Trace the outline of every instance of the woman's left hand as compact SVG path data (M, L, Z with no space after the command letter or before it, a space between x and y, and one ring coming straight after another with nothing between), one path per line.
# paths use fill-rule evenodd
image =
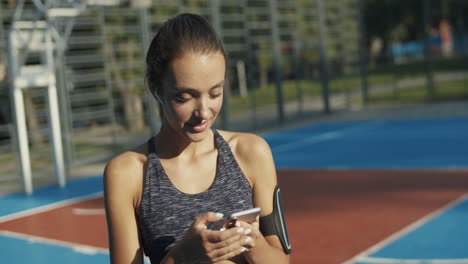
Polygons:
M245 222L241 221L237 221L236 225L241 227L245 229L244 234L246 235L246 239L244 240L244 244L243 246L247 249L246 252L255 247L256 243L258 239L261 235L261 233L259 229L259 218L258 215L254 222L250 223Z

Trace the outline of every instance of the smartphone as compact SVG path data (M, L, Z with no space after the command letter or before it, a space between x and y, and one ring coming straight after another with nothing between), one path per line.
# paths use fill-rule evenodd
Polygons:
M257 207L253 208L242 211L237 212L230 215L229 215L224 224L225 228L231 228L235 226L237 221L237 220L242 221L247 223L251 223L255 221L256 217L260 214L261 208Z

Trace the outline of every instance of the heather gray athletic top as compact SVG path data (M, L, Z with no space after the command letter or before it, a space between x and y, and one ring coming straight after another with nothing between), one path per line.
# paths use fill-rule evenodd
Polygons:
M166 174L154 149L154 140L149 141L149 153L147 159L139 220L139 224L144 252L150 259L152 264L159 263L173 244L183 237L197 217L207 212L219 212L225 215L238 211L253 208L251 187L246 177L240 168L228 144L217 131L213 130L218 151L217 158L217 169L215 178L211 186L206 190L200 193L194 194L183 193L174 186ZM218 229L221 223L208 224L209 229Z

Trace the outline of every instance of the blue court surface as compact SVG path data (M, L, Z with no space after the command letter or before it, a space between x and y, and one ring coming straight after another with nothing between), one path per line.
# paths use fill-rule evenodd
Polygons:
M439 170L468 169L468 117L454 118L365 121L318 123L270 134L263 136L271 146L276 165L280 169L435 169ZM361 253L345 263L409 263L413 264L432 263L468 263L468 196L464 196L416 222L371 248L367 249L363 248ZM47 239L31 237L0 230L0 263L109 263L108 253L98 248L69 244ZM69 182L66 188L48 187L37 190L33 196L14 194L0 197L0 223L19 217L66 203L102 193L102 175L75 180Z
M109 256L107 250L84 245L69 243L52 239L27 235L5 231L0 229L0 263L29 263L33 264L46 263L85 263L90 264L109 263ZM102 181L102 176L96 176L70 181L65 188L60 188L56 186L51 186L42 188L35 190L34 195L30 196L23 194L13 194L0 197L0 223L26 216L32 215L68 205L89 197L100 196L103 190ZM63 225L68 223L55 223L58 225Z
M365 168L370 169L375 168L390 169L394 168L433 169L468 168L468 118L390 120L374 121L362 121L327 123L320 123L302 127L279 133L270 134L265 137L272 149L277 168L327 168L348 169Z
M346 264L356 263L357 264L378 264L382 263L393 264L405 263L412 264L461 264L468 263L468 195L465 196L428 216L418 221L350 260Z
M29 237L13 237L9 234L5 234L0 231L1 259L2 263L47 263L88 264L109 263L109 256L107 252L99 252L92 248L80 247L59 243L55 243L52 241L39 241Z
M27 210L35 209L43 207L52 206L56 203L62 203L71 200L79 199L81 197L85 197L102 192L103 190L102 177L89 177L85 178L77 179L68 183L67 188L59 188L52 186L36 189L33 196L29 196L22 193L9 195L0 197L0 222L3 216L9 215Z

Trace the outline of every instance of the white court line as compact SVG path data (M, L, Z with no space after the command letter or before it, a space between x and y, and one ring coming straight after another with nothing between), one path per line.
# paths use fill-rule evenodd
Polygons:
M366 257L366 258L358 260L360 263L381 264L468 264L468 259L400 259L382 258Z
M37 236L29 235L15 232L7 231L0 231L0 235L8 237L20 239L28 241L34 243L40 243L58 246L69 248L79 253L90 255L94 255L99 253L104 254L109 254L108 249L104 248L97 247L85 245L82 244L69 242Z
M347 133L362 130L373 128L379 124L383 123L383 121L372 121L364 124L361 124L345 128L327 132L316 136L308 137L307 136L302 139L295 141L286 143L272 148L272 151L275 153L286 151L298 147L302 147L308 144L314 144L323 141L329 140L340 137Z
M0 236L3 235L3 236L21 239L36 243L42 243L59 246L70 248L78 253L90 255L94 255L98 253L109 254L109 250L105 248L96 247L75 243L68 242L47 238L36 236L28 235L20 233L10 231L0 230ZM92 194L81 196L70 199L65 200L34 208L11 214L0 217L0 223L12 220L26 216L28 216L51 210L69 205L83 201L103 196L103 192L97 192ZM144 256L144 264L149 264L150 262L148 256Z
M16 219L23 217L32 215L62 207L83 201L88 200L102 196L103 192L98 192L91 194L77 197L57 202L29 209L15 213L10 214L3 216L0 217L0 223Z
M341 264L350 264L354 263L359 262L369 263L369 261L367 260L371 259L375 262L371 262L370 263L388 263L386 262L376 262L374 261L380 258L374 258L369 256L374 253L398 239L420 227L434 218L440 215L449 209L453 207L467 199L468 199L468 194L464 194L464 195L429 214L416 221L378 243ZM404 262L390 262L393 263L406 263ZM468 263L468 262L460 262L463 263ZM426 263L425 261L421 263Z
M74 208L73 210L72 208L72 213L76 215L103 215L105 214L105 210L103 209L97 209L79 208Z
M83 254L89 255L104 254L109 255L109 250L106 248L97 247L91 246L75 243L46 238L38 236L28 235L20 233L8 231L0 231L0 236L15 238L25 240L32 243L40 243L69 248L78 253ZM144 264L150 264L150 260L147 256L143 256Z

